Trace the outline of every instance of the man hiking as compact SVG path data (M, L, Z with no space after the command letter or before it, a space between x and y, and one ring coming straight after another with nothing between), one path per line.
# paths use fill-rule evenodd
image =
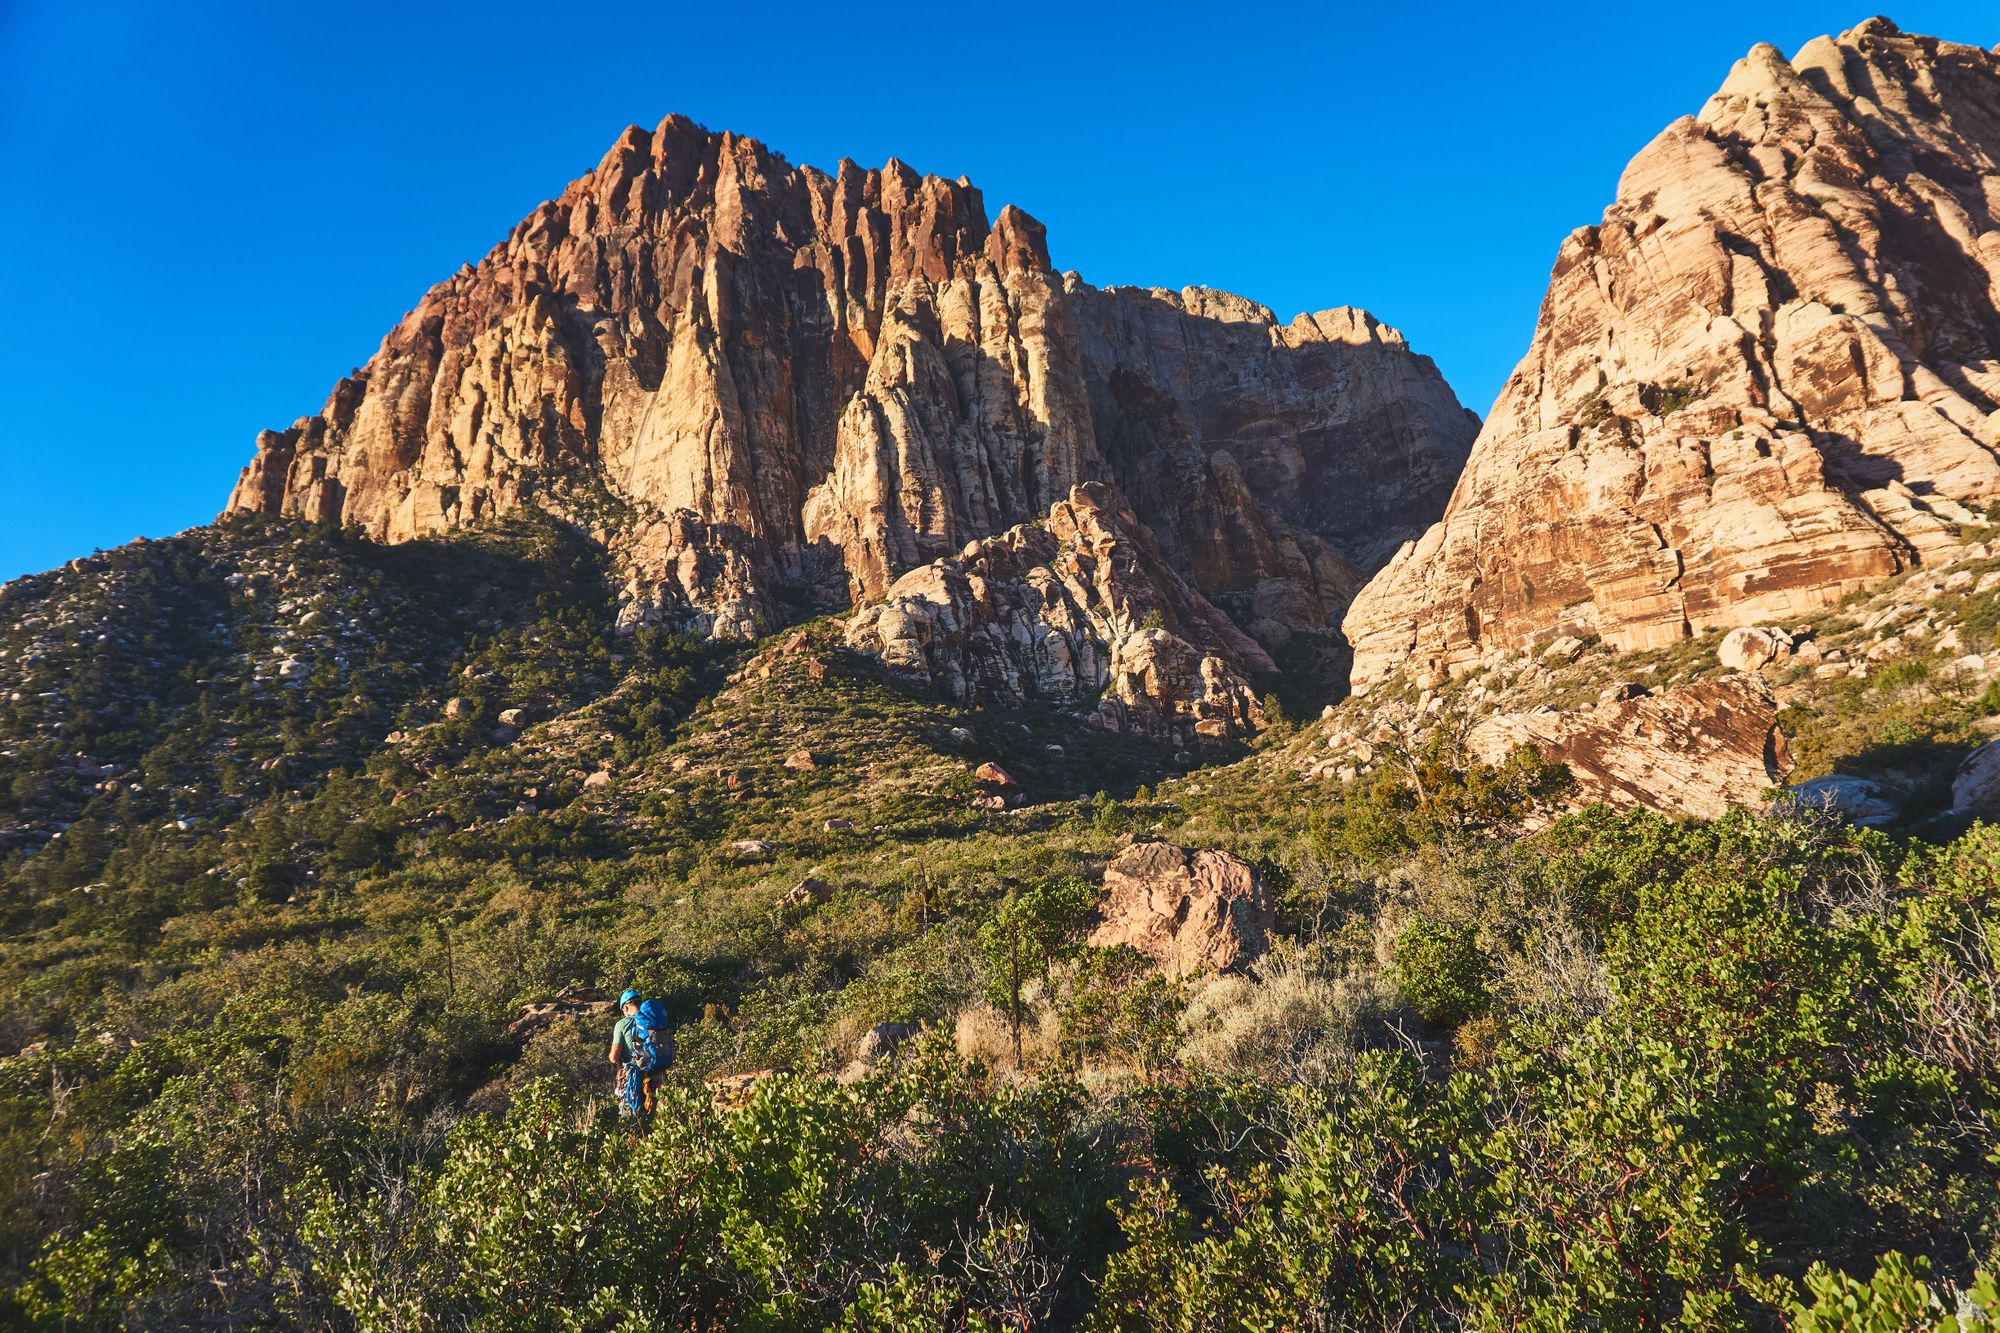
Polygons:
M614 1027L608 1058L616 1070L616 1089L621 1105L621 1117L633 1117L652 1113L660 1077L673 1063L674 1050L665 1007L659 1000L643 1000L638 991L628 988L620 997L619 1008L622 1015Z

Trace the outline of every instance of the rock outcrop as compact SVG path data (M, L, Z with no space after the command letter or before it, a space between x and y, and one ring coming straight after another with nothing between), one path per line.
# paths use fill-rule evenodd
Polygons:
M1149 533L1101 485L1080 486L1039 524L1019 526L900 577L880 603L864 608L849 621L848 644L933 684L954 701L981 699L1017 706L1030 700L1089 708L1100 726L1180 743L1251 733L1263 722L1255 692L1238 670L1273 671L1265 651L1173 571Z
M1959 812L1990 820L2000 818L2000 741L1992 741L1983 745L1967 756L1954 776L1952 788L1952 808Z
M564 1018L609 1015L615 1011L616 1004L606 996L587 989L571 989L561 993L551 1000L533 1003L523 1006L518 1017L507 1026L506 1034L510 1040L524 1041Z
M1167 977L1184 977L1207 971L1226 971L1260 957L1268 948L1276 910L1264 883L1249 863L1222 851L1187 849L1155 841L1134 844L1123 851L1106 867L1100 925L1088 939L1095 947L1131 946L1154 960Z
M1894 823L1900 812L1893 793L1882 784L1870 779L1849 774L1835 773L1786 788L1772 808L1774 812L1800 811L1832 815L1864 827L1879 827Z
M1752 677L1735 676L1693 682L1648 695L1611 690L1595 710L1502 714L1489 717L1470 729L1466 744L1471 756L1496 766L1521 744L1531 744L1549 761L1566 763L1576 781L1574 803L1648 808L1678 816L1716 819L1732 805L1754 805L1768 789L1781 784L1792 766L1770 693Z
M1756 626L1741 626L1724 635L1717 648L1718 663L1727 670L1738 672L1754 672L1793 655L1796 646L1792 635L1780 628Z
M1223 659L1241 673L1303 630L1328 636L1365 575L1439 513L1477 427L1428 361L1363 312L1336 309L1282 324L1264 307L1211 290L1099 290L1051 267L1041 225L1011 206L991 220L971 183L921 175L894 161L880 170L796 168L754 141L670 117L655 130L628 129L597 169L536 210L485 258L435 287L314 415L261 437L228 507L352 524L391 542L488 521L526 505L554 509L587 524L620 560L625 622L672 621L720 638L751 638L808 609L829 610L881 598L905 575L1046 516L1087 483L1108 487L1125 528L1211 612L1233 622Z
M1359 689L1406 662L1430 673L1464 670L1492 653L1560 634L1599 635L1616 649L1657 647L1709 628L1791 619L1922 560L1953 541L1953 527L2000 492L2000 54L1902 33L1876 18L1837 38L1813 40L1790 61L1769 45L1754 48L1697 116L1677 120L1629 164L1601 224L1576 231L1561 246L1532 346L1500 395L1442 520L1393 559L1354 602L1345 620Z

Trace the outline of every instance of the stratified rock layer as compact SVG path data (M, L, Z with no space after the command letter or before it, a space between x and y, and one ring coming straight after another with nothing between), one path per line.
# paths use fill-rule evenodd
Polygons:
M1877 18L1836 39L1815 39L1789 63L1771 46L1755 47L1697 116L1676 121L1630 163L1601 225L1576 231L1561 247L1532 347L1497 401L1442 521L1398 554L1355 600L1345 620L1360 688L1403 663L1449 672L1544 636L1597 634L1617 648L1653 648L1706 628L1791 618L1910 565L1952 540L1953 525L2000 494L2000 63L1994 52L1904 34Z
M1603 803L1616 808L1643 807L1678 816L1717 818L1733 805L1753 805L1769 789L1780 784L1793 767L1785 741L1777 726L1777 708L1769 692L1753 677L1733 676L1690 683L1654 694L1609 701L1590 711L1501 714L1485 719L1467 733L1466 748L1475 758L1496 765L1521 744L1533 745L1548 761L1566 764L1576 781L1575 804Z
M621 558L626 620L686 623L719 637L753 637L808 606L828 610L881 597L904 574L1048 514L1088 482L1111 487L1123 528L1192 590L1162 603L1166 630L1201 646L1212 613L1234 622L1224 652L1233 671L1269 667L1251 640L1276 650L1301 631L1329 634L1368 571L1438 514L1477 427L1427 360L1362 312L1335 309L1280 325L1266 308L1210 290L1099 290L1051 269L1040 224L1009 207L992 222L970 183L843 163L833 175L789 164L757 143L671 117L652 132L630 128L596 170L535 211L502 245L430 292L318 414L262 436L229 506L359 525L378 538L402 541L538 505L583 517ZM1172 619L1184 602L1201 624Z

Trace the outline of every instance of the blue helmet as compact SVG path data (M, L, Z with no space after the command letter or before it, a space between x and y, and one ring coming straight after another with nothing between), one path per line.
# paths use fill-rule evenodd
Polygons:
M621 1010L625 1004L636 1004L642 1001L642 995L634 989L626 989L619 999L619 1006Z

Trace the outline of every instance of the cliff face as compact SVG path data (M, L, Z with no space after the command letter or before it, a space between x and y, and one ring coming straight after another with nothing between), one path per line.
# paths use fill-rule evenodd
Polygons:
M1630 163L1601 225L1576 231L1561 247L1531 349L1504 388L1440 522L1397 555L1354 601L1345 620L1360 688L1402 663L1452 673L1549 635L1598 635L1617 648L1655 647L1712 627L1794 618L1952 544L1954 527L2000 494L2000 55L1903 33L1877 18L1836 39L1818 38L1788 62L1771 46L1754 48L1697 116L1676 121Z
M938 687L945 697L961 701L984 699L1012 706L1034 699L1088 710L1099 726L1186 744L1253 732L1264 724L1262 710L1243 672L1270 673L1275 668L1261 647L1173 571L1154 537L1098 483L1079 487L1040 524L1020 526L902 576L883 599L857 612L848 623L847 643Z
M1329 632L1367 572L1438 513L1477 426L1428 362L1363 313L1339 309L1280 325L1267 310L1221 292L1097 289L1051 269L1040 224L1012 207L989 222L978 190L892 164L880 170L795 168L757 143L670 117L653 132L629 129L596 170L535 211L486 257L433 289L316 415L262 436L228 506L354 524L390 542L478 523L526 504L587 516L626 574L625 618L680 621L721 637L753 637L805 605L827 610L880 598L905 573L1052 512L1079 486L1097 482L1173 574L1244 643L1279 648L1299 630ZM1202 644L1205 627L1167 623ZM1230 654L1233 669L1269 665Z

